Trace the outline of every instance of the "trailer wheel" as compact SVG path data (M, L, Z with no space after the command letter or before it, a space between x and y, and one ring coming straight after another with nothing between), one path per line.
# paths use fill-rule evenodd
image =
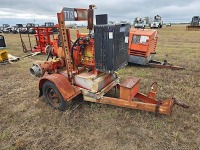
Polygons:
M71 102L71 101L69 102L65 101L63 97L55 85L56 84L51 83L53 82L47 81L46 81L43 86L43 92L46 102L52 107L60 110L63 111L68 107L70 106Z

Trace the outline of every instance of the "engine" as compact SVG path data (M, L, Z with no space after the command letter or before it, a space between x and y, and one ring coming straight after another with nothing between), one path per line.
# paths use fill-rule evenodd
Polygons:
M49 73L53 73L59 71L58 69L61 69L66 66L66 59L71 63L69 68L73 68L73 73L77 73L84 68L89 71L93 71L93 73L102 72L112 73L127 64L128 56L128 36L130 25L128 24L118 24L116 25L98 25L94 26L94 34L90 33L80 33L77 29L76 35L77 39L73 42L71 41L69 28L66 31L67 35L67 47L69 48L67 51L68 55L64 54L67 52L61 47L63 45L59 36L54 36L54 38L51 42L53 45L47 46L45 50L47 54L47 61L41 64L34 65L31 71L33 75L41 76L45 74L38 71L39 70L43 70ZM49 66L43 64L51 64L49 69L42 69L43 66L47 67ZM53 57L60 58L49 61L50 56L52 59ZM71 58L69 60L69 54Z
M77 30L77 37L76 41L72 44L72 47L70 44L70 50L72 61L74 68L78 70L78 67L83 67L88 70L94 70L95 66L94 53L94 38L93 34L89 34L81 33ZM62 44L59 38L59 36L54 36L54 37L51 41L52 45L47 45L45 49L45 51L47 55L47 61L33 64L34 65L30 69L31 74L37 77L41 77L46 73L44 72L50 73L48 74L54 73L66 66L65 59L65 55L63 50L61 46ZM53 58L50 61L49 58Z
M94 54L95 56L94 45L94 38L93 34L84 34L83 32L81 35L77 29L77 39L73 44L71 50L71 55L73 64L77 67L83 67L94 70L95 64L95 59Z

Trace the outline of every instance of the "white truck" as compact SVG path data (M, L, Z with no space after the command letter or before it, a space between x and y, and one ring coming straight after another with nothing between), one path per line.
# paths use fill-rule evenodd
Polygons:
M144 29L145 28L145 24L143 19L141 18L136 17L134 21L134 27L136 28L140 28Z
M149 27L149 23L150 25L149 21L149 17L140 18L136 17L134 21L134 23L133 23L135 28L140 28L144 29L145 27Z
M150 28L162 28L163 22L161 19L162 18L158 15L157 15L153 17L155 18L154 19L150 24Z

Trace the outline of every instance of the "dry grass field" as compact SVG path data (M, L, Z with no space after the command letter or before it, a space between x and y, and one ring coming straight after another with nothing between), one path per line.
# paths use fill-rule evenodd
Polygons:
M184 26L175 25L171 27L164 27L159 30L159 39L155 59L159 60L163 60L168 53L168 61L174 64L182 66L186 68L186 70L173 71L168 69L161 69L136 66L131 65L118 71L121 78L129 76L135 76L141 78L140 86L141 92L148 93L151 84L156 80L159 84L158 98L162 99L172 96L189 104L191 108L185 109L175 106L172 116L161 116L155 117L154 113L150 113L142 111L100 104L76 101L66 112L61 112L53 109L46 104L42 98L38 98L38 83L39 79L30 75L29 70L35 60L45 60L46 56L38 56L24 59L12 64L0 66L0 149L23 150L23 149L32 150L49 150L53 149L58 150L77 150L81 149L94 150L134 150L138 149L145 150L196 150L200 149L200 54L200 31L186 31ZM25 55L22 51L19 35L5 34L6 44L10 54L18 56Z

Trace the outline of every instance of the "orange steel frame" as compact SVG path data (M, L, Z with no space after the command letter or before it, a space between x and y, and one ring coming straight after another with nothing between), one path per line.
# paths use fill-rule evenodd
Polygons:
M45 53L45 47L48 45L52 45L52 43L50 37L52 35L53 35L52 27L35 27L36 34L34 35L36 40L36 47L35 45L33 50L32 48L32 52L38 52Z
M32 48L32 44L29 33L27 34L28 38L28 42L29 42L30 49L27 49L27 48L23 40L21 32L20 34L20 38L23 50L24 54L25 53L29 51L34 52L32 53L36 52L39 52L43 54L46 54L46 50L45 52L46 46L51 45L53 45L53 42L51 40L51 36L54 36L54 34L52 30L53 27L36 27L34 29L36 32L36 34L34 34L35 40L36 41L36 45L33 47ZM53 26L56 27L57 27L57 25Z
M69 38L70 38L69 31L67 34L64 17L64 13L62 12L57 14L60 31L60 33L62 40L62 49L64 53L65 67L67 68L63 72L47 75L40 79L39 85L40 92L44 83L49 80L54 83L66 101L69 101L76 96L83 93L84 100L87 101L100 103L136 109L147 111L154 112L167 115L171 114L174 104L177 104L185 108L188 108L188 106L175 100L174 98L170 98L162 101L156 99L157 87L157 83L154 83L151 87L150 92L146 95L139 92L139 79L134 77L127 78L119 82L119 79L117 78L112 82L107 85L100 91L96 93L93 93L89 90L85 89L82 87L74 84L74 77L78 74L76 70L73 66L70 54L71 53L70 49ZM119 90L119 94L118 98L103 96L113 88L117 88ZM40 96L42 95L41 91Z

